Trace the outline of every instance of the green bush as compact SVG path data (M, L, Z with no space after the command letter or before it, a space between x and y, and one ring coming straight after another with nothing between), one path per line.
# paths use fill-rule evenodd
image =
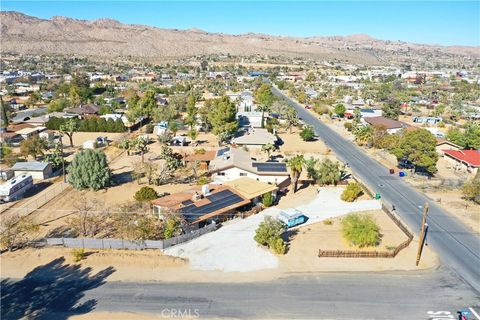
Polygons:
M199 178L197 182L198 185L204 185L209 183L209 181L208 177L204 176L203 176L199 177Z
M375 246L379 244L380 240L380 235L379 228L374 219L371 215L363 214L351 214L344 218L341 223L342 225L342 233L344 237L351 245L360 247L361 248L369 246Z
M78 262L86 258L86 253L84 248L78 248L76 249L72 249L71 253L73 257L75 262Z
M274 199L274 198L271 192L267 192L269 193L265 193L262 197L262 203L264 207L269 207L273 205Z
M316 113L320 115L327 114L329 112L329 108L327 106L323 105L315 105L313 108L313 109Z
M333 221L331 219L327 219L323 221L323 224L326 225L333 225Z
M285 228L284 224L280 221L269 216L266 216L264 220L258 227L254 236L254 240L261 245L265 246L269 244L273 240L280 237L283 232L284 232Z
M301 132L300 133L300 137L305 141L310 141L314 140L315 136L315 134L314 129L310 126L305 126Z
M346 112L346 109L344 105L342 104L337 104L334 109L336 115L337 114L339 117L343 117L345 112Z
M344 190L341 195L341 198L343 201L352 202L358 198L362 193L363 191L359 183L350 183Z
M472 201L478 204L480 204L480 180L477 180L473 179L469 181L468 181L463 185L461 190L462 190L463 197L467 200Z
M77 153L68 168L68 182L75 188L80 190L83 189L90 188L95 191L106 187L109 185L111 177L111 172L108 166L107 158L104 153L98 150L94 150L86 149L88 150L83 150Z
M272 239L269 243L269 248L276 254L282 255L286 253L287 246L283 239L279 237Z
M176 215L169 215L166 219L164 223L163 232L164 239L169 239L173 237L178 236L182 233L182 225L180 217Z
M344 125L345 129L349 131L349 132L352 131L353 127L353 126L352 122L345 122Z
M149 201L157 199L159 197L157 192L152 188L147 186L144 186L135 193L134 198L136 201L141 202Z

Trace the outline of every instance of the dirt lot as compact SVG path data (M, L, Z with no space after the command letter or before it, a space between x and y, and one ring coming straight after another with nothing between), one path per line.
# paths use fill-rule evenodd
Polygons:
M407 248L403 250L394 258L317 258L318 250L345 250L388 251L397 246L408 238L382 210L376 210L363 212L373 215L380 228L382 236L381 242L379 246L359 249L354 248L348 245L343 238L341 232L341 220L343 217L332 219L333 225L327 225L322 222L299 228L292 236L288 253L284 256L280 256L280 268L293 272L311 272L312 270L323 271L345 271L353 269L357 271L410 270L433 267L438 263L436 255L427 247L423 254L419 268L415 266L416 250L418 243L415 239Z
M297 153L310 154L316 154L325 155L329 154L328 150L329 150L321 140L307 142L303 141L299 135L299 128L293 128L291 135L288 130L287 132L279 132L278 135L285 143L279 149L283 154L288 155L292 155Z

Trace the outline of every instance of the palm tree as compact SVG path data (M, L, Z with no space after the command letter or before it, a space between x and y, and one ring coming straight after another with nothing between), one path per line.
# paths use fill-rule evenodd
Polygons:
M356 142L360 145L370 145L372 141L373 135L373 130L371 126L359 126L354 132L354 134L356 138Z
M302 155L296 155L288 160L287 164L290 169L291 174L291 178L294 185L294 193L297 191L298 181L301 173L303 169L303 166L305 162L304 156Z

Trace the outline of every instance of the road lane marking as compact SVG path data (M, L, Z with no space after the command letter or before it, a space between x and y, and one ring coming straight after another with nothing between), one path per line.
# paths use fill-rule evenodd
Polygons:
M478 320L480 320L480 317L477 313L473 308L469 307L469 309Z

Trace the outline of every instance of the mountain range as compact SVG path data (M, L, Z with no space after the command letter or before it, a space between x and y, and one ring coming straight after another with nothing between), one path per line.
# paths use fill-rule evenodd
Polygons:
M106 58L132 58L159 61L183 58L200 55L221 54L229 54L235 56L264 55L273 56L299 57L329 60L336 59L352 63L379 64L390 62L408 63L420 60L441 59L480 59L479 47L447 46L416 44L399 41L378 40L363 34L348 36L314 37L287 37L250 33L239 35L206 32L198 29L181 30L160 28L133 24L124 24L112 19L102 19L91 21L56 16L50 19L42 19L11 11L0 11L1 29L1 53L58 55Z

